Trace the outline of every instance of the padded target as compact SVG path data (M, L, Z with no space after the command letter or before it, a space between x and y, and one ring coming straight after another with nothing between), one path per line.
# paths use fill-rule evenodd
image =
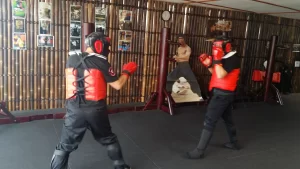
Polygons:
M226 54L227 53L231 51L231 43L226 43L225 50Z
M103 44L101 40L97 40L94 42L94 46L96 53L101 54L103 50Z

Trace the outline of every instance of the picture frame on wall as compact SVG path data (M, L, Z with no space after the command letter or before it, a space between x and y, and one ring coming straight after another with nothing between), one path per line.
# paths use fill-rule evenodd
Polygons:
M95 10L95 31L97 32L101 32L106 33L106 28L107 24L106 26L107 20L107 8L96 7Z
M77 50L81 50L81 38L79 38L71 37L70 40L70 50L72 51Z
M40 20L39 23L39 34L44 35L51 35L51 21L49 20Z
M70 36L73 37L81 37L81 23L79 22L71 22L70 25Z
M37 38L37 46L40 47L54 47L54 36L50 35L38 35Z
M131 51L132 35L132 31L130 31L120 30L118 36L118 50L121 51Z
M52 4L47 2L39 2L39 20L51 20L52 18Z
M17 18L15 19L14 20L14 32L17 33L25 33L25 19L21 18Z
M13 33L13 49L18 50L24 50L27 48L26 39L27 41L26 33Z
M24 18L26 17L27 5L26 1L24 0L13 0L11 1L12 5L12 13L13 17L20 18Z
M132 30L132 11L126 10L119 10L119 29L122 30Z
M81 22L81 17L82 7L79 5L71 5L70 8L70 20L73 22Z

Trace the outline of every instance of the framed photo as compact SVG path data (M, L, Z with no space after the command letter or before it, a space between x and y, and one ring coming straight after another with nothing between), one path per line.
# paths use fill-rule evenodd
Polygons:
M14 21L14 32L17 33L25 33L25 19L17 18L15 18Z
M51 20L52 12L52 7L51 3L43 2L39 2L39 19L42 20Z
M70 33L72 37L80 37L81 35L81 22L71 22L70 27Z
M131 41L125 41L119 40L118 43L118 50L121 51L131 51Z
M54 47L54 36L50 35L38 35L37 38L37 44L38 42L37 46L40 47Z
M131 30L132 28L132 11L126 10L119 10L119 29L124 30Z
M71 37L70 42L70 51L77 50L81 50L81 38L77 38Z
M97 32L101 32L105 33L106 29L107 12L107 8L96 7L95 10L95 31Z
M45 34L48 35L46 34L50 35L51 33L51 21L49 20L40 20L39 23L39 27L40 31L39 34Z
M21 50L26 49L27 45L26 47L27 44L26 43L26 34L24 33L14 33L13 36L13 49Z
M13 17L25 18L26 17L26 13L27 7L26 1L22 0L12 0L12 9Z
M82 13L81 8L81 6L75 5L71 5L70 10L70 17L71 21L75 21L80 22L81 20L81 11Z

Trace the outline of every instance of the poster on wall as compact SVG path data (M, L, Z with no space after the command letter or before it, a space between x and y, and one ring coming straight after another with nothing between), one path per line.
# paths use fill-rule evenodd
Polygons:
M12 9L13 17L24 18L26 17L26 13L27 7L26 1L22 0L12 0Z
M95 31L97 32L101 32L106 33L106 29L107 15L107 8L96 7L95 10Z
M51 35L51 21L49 20L40 20L39 22L39 26L40 30L39 34L41 34L44 35L42 34Z
M70 8L70 51L79 50L81 50L81 19L82 7L78 5L71 5Z
M51 3L43 2L39 2L39 20L50 20L51 22L52 11L52 7Z
M14 33L13 36L13 49L22 50L22 49L26 49L26 34L24 33Z
M210 20L208 21L207 32L207 38L216 38L218 36L222 35L223 32L230 32L232 29L232 21L224 20Z
M121 51L131 51L132 34L132 31L127 31L121 30L119 31L118 40L118 50Z
M38 35L37 38L38 39L37 44L38 42L37 46L40 47L54 47L54 36L50 35Z
M119 29L122 30L132 30L132 11L126 10L119 10Z
M70 17L71 21L77 22L81 22L81 6L75 5L71 5L70 10Z
M71 37L81 37L81 23L79 22L71 22L70 25L70 31Z
M72 51L76 50L80 50L81 48L81 38L71 38L70 41L70 50Z
M14 32L17 33L25 33L25 19L17 18L15 19L14 20Z
M203 98L196 93L195 93L191 90L191 86L189 82L183 77L181 77L176 81L175 82L172 87L172 91L171 95L173 99L175 102L176 103L192 102L196 102L203 101Z

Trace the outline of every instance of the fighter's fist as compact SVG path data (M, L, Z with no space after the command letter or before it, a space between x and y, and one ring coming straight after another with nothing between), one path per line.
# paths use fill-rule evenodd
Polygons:
M212 64L212 56L208 56L208 55L204 53L205 54L202 54L198 57L200 62L206 67L209 68Z
M218 48L213 48L212 53L214 61L218 61L222 60L222 58L224 55L224 53L222 49Z
M125 74L129 76L133 74L136 70L137 68L137 64L134 62L130 62L124 65L123 66L122 74Z

